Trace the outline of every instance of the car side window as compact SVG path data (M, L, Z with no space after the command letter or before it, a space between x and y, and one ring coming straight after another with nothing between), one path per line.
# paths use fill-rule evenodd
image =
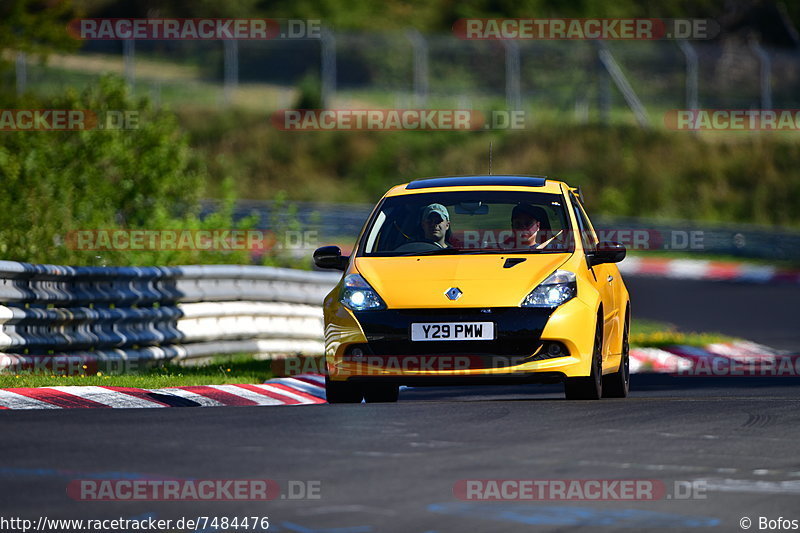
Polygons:
M571 197L571 202L578 224L578 230L580 234L584 249L588 253L596 252L596 246L597 240L594 234L592 227L583 211L575 199Z

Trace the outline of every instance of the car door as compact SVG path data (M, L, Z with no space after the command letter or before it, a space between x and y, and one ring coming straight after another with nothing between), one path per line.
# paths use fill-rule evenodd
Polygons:
M615 338L616 326L618 315L616 297L617 270L610 264L603 264L591 266L586 261L590 274L590 279L593 285L599 292L603 306L604 322L603 333L604 344L603 357L604 362L608 359L609 349L609 340ZM571 204L578 224L578 229L585 253L590 254L597 250L598 240L591 224L582 207L574 194L570 193Z

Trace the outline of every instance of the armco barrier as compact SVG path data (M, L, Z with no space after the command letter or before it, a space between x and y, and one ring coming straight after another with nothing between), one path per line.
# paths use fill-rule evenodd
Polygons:
M631 217L612 217L596 215L591 218L595 229L600 231L605 240L619 240L631 248L634 233L648 236L647 242L641 244L639 249L643 254L655 250L666 250L679 251L684 254L723 255L739 259L752 259L800 261L800 233L797 229L738 223L716 223L686 220L668 220ZM293 204L297 209L297 218L304 231L323 244L337 242L348 245L354 242L373 208L373 204L352 204L310 203L299 202ZM274 202L254 201L239 201L235 210L235 217L240 218L257 214L260 219L260 228L266 230L272 218L284 215L286 207ZM204 206L204 211L209 213L218 209L218 203L208 201ZM308 248L297 248L298 253L308 254ZM690 235L698 235L698 241L690 240ZM301 239L301 232L296 232L295 238ZM626 236L620 235L619 231L626 231ZM594 212L590 204L589 213Z
M323 353L322 298L338 281L340 274L253 266L221 265L166 267L69 267L0 261L0 368L40 365L72 364L79 361L112 363L126 361L148 362L163 359L193 359L218 354L245 352L268 354L319 354Z

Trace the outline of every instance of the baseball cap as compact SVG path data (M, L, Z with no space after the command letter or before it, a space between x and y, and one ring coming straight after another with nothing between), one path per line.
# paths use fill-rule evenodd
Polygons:
M449 213L446 207L441 204L433 203L423 208L421 220L425 220L430 214L435 213L439 214L443 220L450 220Z

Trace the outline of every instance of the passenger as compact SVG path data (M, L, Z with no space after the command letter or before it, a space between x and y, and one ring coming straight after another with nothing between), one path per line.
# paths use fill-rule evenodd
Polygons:
M503 243L504 247L521 248L535 248L539 243L539 234L543 223L547 223L548 218L545 212L542 208L528 204L518 204L512 209L511 220L511 224L513 235Z

